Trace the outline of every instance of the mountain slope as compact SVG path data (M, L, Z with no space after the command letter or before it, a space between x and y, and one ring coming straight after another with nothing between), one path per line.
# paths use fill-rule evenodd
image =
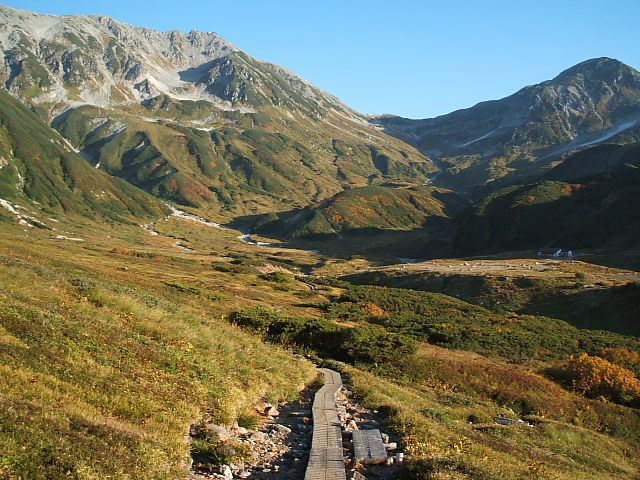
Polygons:
M381 132L380 128L333 97L281 67L254 59L211 32L159 32L127 25L106 17L52 16L0 7L0 43L5 54L0 76L10 93L30 102L95 165L154 194L222 216L256 213L307 205L350 187L381 183L387 178L422 182L436 170L431 161L413 147Z
M458 252L463 253L529 249L547 246L571 249L606 249L617 251L638 248L640 235L640 204L640 149L637 144L632 146L598 146L570 156L565 162L547 173L545 179L532 184L510 186L493 193L481 200L467 213L459 218L460 229L457 242ZM578 167L571 169L572 165L592 165L596 163L606 163L610 165L611 172L577 178L573 178L574 171L579 171Z
M28 204L30 210L36 209L47 215L78 214L87 217L122 221L162 216L167 210L160 202L137 188L119 179L111 177L91 166L72 149L66 140L18 101L5 92L0 90L0 197L4 201L3 206L17 217L24 217L13 204Z
M467 200L451 191L435 187L406 184L383 184L345 190L321 202L299 209L253 216L239 217L232 223L238 229L271 238L285 240L289 246L316 250L342 256L357 253L378 257L389 256L412 258L446 254L452 241L453 217L469 205Z
M426 219L430 217L448 218L463 207L466 203L463 199L452 192L437 188L422 186L372 186L348 190L340 193L320 203L301 210L259 216L254 219L239 220L239 222L253 221L251 228L254 232L281 238L310 237L355 233L361 230L373 229L392 230L410 230L422 227Z
M526 87L511 96L499 100L480 103L473 107L431 119L411 120L398 117L380 117L374 121L383 125L386 131L410 142L438 162L443 172L432 180L439 185L465 190L487 184L495 188L535 177L559 162L566 153L605 141L617 143L627 143L640 140L640 73L616 60L605 58L598 58L583 62L563 72L553 79L540 84Z

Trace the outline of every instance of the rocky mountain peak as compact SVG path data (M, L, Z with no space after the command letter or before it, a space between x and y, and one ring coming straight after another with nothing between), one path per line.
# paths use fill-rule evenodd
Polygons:
M640 78L640 74L634 69L616 59L605 57L600 57L587 60L579 63L565 70L556 76L553 81L567 81L570 77L580 76L587 78L594 78L602 81L617 82L623 79L635 79L636 83Z
M223 109L246 111L270 105L300 112L306 116L319 117L330 107L353 116L358 116L334 97L316 88L291 72L251 57L214 33L193 30L187 33L176 31L159 32L151 29L132 26L106 16L46 15L0 6L0 45L4 53L4 60L0 65L0 80L12 94L43 106L55 114L80 104L111 106L140 102L160 94L166 94L181 100L206 100Z
M640 72L614 59L602 57L582 62L564 71L551 80L525 87L512 95L499 100L483 102L472 107L431 119L412 120L395 117L380 117L374 121L383 125L386 131L418 146L422 152L440 161L442 170L436 178L439 185L470 190L480 186L493 187L521 181L525 178L540 174L569 152L605 141L630 142L640 137Z

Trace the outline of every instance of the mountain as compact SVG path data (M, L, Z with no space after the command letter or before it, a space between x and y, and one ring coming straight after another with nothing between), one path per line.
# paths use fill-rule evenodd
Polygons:
M97 219L129 222L140 219L157 217L166 213L167 209L161 202L123 180L112 177L94 168L75 152L66 140L42 121L40 117L6 92L0 90L0 201L9 218L18 217L22 223L45 227L50 223L50 218L42 221L40 213L50 216L74 214ZM36 214L40 220L31 215Z
M281 238L310 237L353 233L363 229L406 230L420 228L428 217L438 217L447 218L462 208L467 203L454 193L443 189L425 186L405 185L378 185L347 190L331 197L322 202L299 210L268 214L246 219L239 219L237 223L249 224L253 232Z
M436 161L442 170L433 180L434 184L469 192L479 185L494 189L528 181L561 162L567 154L602 142L629 143L640 140L640 72L616 60L608 58L596 58L575 65L551 80L524 88L507 98L479 103L473 107L430 119L414 120L390 116L379 117L372 121L383 126L386 132L413 144Z
M379 126L371 125L365 117L282 67L256 60L211 32L158 32L144 28L134 27L103 16L61 16L43 15L0 6L0 42L4 55L0 76L8 91L31 104L94 165L163 198L223 216L289 209L321 200L346 188L382 183L388 179L422 182L436 169L430 160L411 146L381 132Z
M467 200L451 191L436 187L406 184L385 184L350 189L339 193L325 200L301 209L238 218L231 224L242 230L287 241L289 246L299 246L337 253L365 253L377 255L394 255L404 257L414 257L422 255L426 251L443 253L442 249L453 225L452 218L469 205Z
M458 253L471 254L480 252L531 249L543 247L559 247L569 249L604 249L615 252L640 248L640 202L640 143L631 145L599 145L569 156L563 163L548 171L542 180L529 184L515 185L501 189L485 197L457 219L460 228L457 239ZM606 165L608 172L585 176L575 177L576 172L590 172L594 165Z

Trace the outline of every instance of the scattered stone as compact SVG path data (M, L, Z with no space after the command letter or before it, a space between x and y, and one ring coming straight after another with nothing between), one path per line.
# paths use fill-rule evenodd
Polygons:
M278 416L280 412L277 409L277 408L272 405L267 405L267 406L263 412L265 416L274 416L272 417Z
M234 456L235 456L236 452L234 448L230 446L226 445L223 445L216 448L216 453L224 457L230 458Z
M346 425L345 430L352 431L358 430L358 427L356 422L354 422L356 421L352 419L348 421Z
M350 479L348 480L367 480L366 477L356 470L354 470L350 475L348 478Z
M265 442L268 440L268 436L266 433L262 432L255 432L248 438L251 440L255 442Z
M229 465L222 465L219 470L219 473L227 480L232 480L233 478L233 473Z
M283 425L279 424L274 424L272 427L274 431L278 434L283 436L289 434L293 431L291 429Z
M216 442L217 441L224 441L230 439L230 434L227 428L221 425L216 424L212 423L204 424L204 429L208 437L210 437L212 441Z

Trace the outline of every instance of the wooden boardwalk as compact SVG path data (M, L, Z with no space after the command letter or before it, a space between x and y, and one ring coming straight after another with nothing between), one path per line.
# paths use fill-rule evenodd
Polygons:
M374 464L385 463L387 460L387 455L385 447L381 437L381 432L377 429L370 430L359 430L353 431L354 457L355 463L366 464Z
M336 395L342 386L342 381L339 373L328 369L318 369L325 376L325 383L315 395L312 408L313 420L313 437L309 460L304 480L346 480L346 476L343 458L342 437L341 427L336 404Z

